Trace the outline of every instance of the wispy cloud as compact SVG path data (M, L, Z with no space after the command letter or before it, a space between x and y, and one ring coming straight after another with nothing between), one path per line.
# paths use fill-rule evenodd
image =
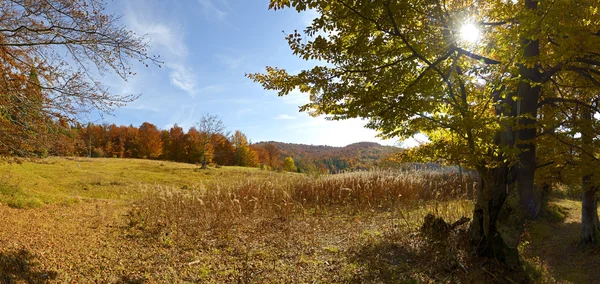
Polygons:
M128 104L122 108L137 110L141 110L155 112L159 112L159 109L155 108L157 107L147 105L145 104L136 104L135 102L133 103Z
M235 30L240 30L227 19L232 15L234 16L237 14L235 12L229 4L227 0L198 0L204 15L205 19L216 21L229 27Z
M191 95L196 95L197 77L194 71L187 63L188 52L189 53L185 40L185 34L181 27L170 23L169 19L163 18L159 11L151 10L150 5L145 5L144 2L133 2L128 2L125 21L126 20L129 27L133 29L136 33L146 35L149 39L153 47L161 56L165 62L165 66L169 71L169 76L171 84Z
M217 19L222 20L228 15L227 12L226 12L215 5L212 0L199 0L199 2L203 8L203 10L206 16L215 16Z
M176 124L186 130L193 126L197 123L198 119L196 113L197 105L193 104L187 105L180 105L176 111L174 111L169 120L169 124L165 125L163 129L168 129Z
M197 92L196 88L197 82L197 78L192 68L191 68L179 63L170 63L165 66L171 69L169 76L171 83L175 86L187 92L189 94L194 96Z
M292 120L297 119L295 118L297 117L286 114L281 114L277 116L273 119L280 120Z

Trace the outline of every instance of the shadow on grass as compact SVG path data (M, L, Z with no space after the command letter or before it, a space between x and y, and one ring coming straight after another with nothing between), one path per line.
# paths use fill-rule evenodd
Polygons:
M531 279L524 271L512 269L492 259L473 256L470 252L468 242L467 233L465 229L457 231L452 231L449 236L439 239L426 237L417 233L402 237L388 236L348 250L347 258L354 268L345 282L356 283L531 283Z
M553 223L543 222L532 226L530 241L531 245L526 252L529 258L535 260L533 262L546 268L549 275L556 281L561 283L565 282L572 283L597 283L600 278L600 270L597 269L600 262L600 245L579 245L579 239L581 228L581 223L576 222L564 223Z
M411 276L415 263L419 257L402 245L388 241L384 241L378 243L370 244L350 251L348 257L349 261L357 266L357 271L353 271L350 279L346 279L351 283L372 283L376 282L385 283L418 283L418 281Z
M54 271L45 271L38 268L39 264L35 259L35 255L26 250L22 249L22 250L4 252L0 253L0 283L19 283L23 282L32 283L44 283L57 277L57 273Z

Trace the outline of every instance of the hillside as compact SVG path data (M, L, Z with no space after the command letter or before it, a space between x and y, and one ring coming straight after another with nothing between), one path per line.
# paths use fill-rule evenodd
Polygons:
M317 170L323 172L337 172L347 170L363 170L382 166L382 161L391 154L401 151L401 148L390 146L385 146L372 142L361 142L348 145L343 147L339 147L320 145L312 145L288 143L270 141L253 144L259 146L273 145L280 151L280 161L287 157L292 157L301 171L308 172L312 170Z

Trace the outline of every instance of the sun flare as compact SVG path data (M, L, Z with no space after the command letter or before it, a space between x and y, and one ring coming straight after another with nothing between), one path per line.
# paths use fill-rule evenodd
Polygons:
M480 32L479 28L473 23L465 23L460 30L460 38L465 41L469 43L474 43L478 41L479 40Z

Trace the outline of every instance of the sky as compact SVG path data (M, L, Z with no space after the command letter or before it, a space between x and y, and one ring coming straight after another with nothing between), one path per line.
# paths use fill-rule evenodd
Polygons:
M187 129L195 124L207 113L219 115L229 131L241 130L252 142L269 141L321 145L342 146L361 141L370 141L388 145L399 145L397 140L383 140L376 138L377 132L363 127L366 122L359 119L340 121L326 121L324 117L315 118L299 111L299 106L308 102L308 95L295 91L288 96L278 97L276 92L266 91L258 84L245 77L246 73L263 72L266 65L284 68L293 73L311 67L314 63L304 61L293 55L284 37L295 30L303 30L315 16L315 11L299 13L292 9L268 10L269 0L128 0L109 2L109 12L122 16L121 20L125 26L140 35L145 35L152 45L151 54L158 54L164 62L162 67L134 64L133 71L138 74L126 82L113 75L106 76L103 80L114 94L142 94L139 99L114 111L112 115L101 118L89 117L95 123L109 123L138 126L147 121L162 129L168 129L175 124Z

